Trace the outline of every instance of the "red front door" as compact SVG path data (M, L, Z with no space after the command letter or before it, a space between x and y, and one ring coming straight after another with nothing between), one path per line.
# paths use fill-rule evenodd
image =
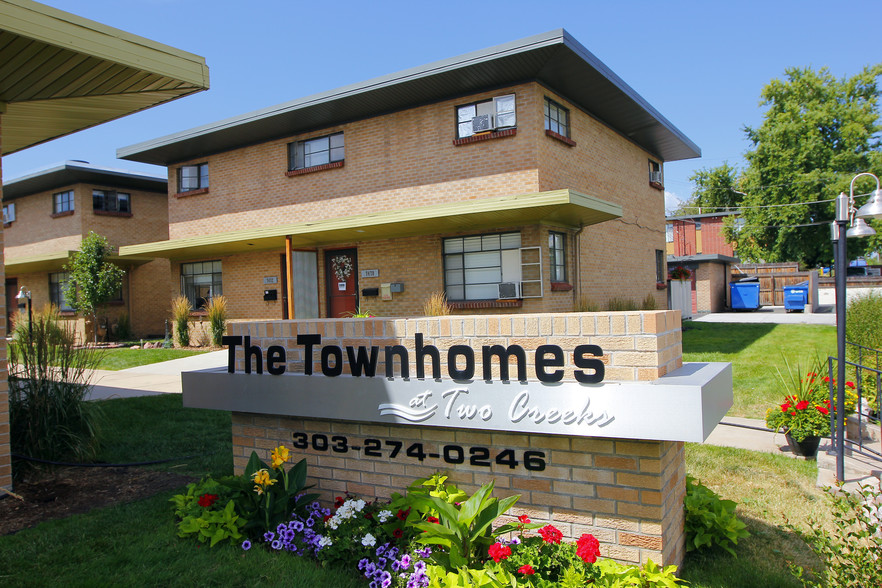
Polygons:
M328 303L328 318L338 318L351 316L357 311L358 303L357 276L357 249L346 249L325 251L325 267L326 287Z

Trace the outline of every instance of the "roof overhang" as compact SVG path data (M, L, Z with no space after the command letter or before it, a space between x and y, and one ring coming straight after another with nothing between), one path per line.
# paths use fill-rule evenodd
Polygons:
M284 248L286 237L290 236L293 248L310 248L335 244L467 231L488 230L541 223L562 227L578 228L622 217L622 206L570 190L557 190L521 195L463 201L335 218L213 234L120 247L120 256L151 256L175 259L190 259L209 256L220 256Z
M43 255L12 258L7 257L5 265L5 276L17 276L32 273L61 271L76 251L59 251ZM113 255L105 259L123 268L138 266L147 263L153 259L149 257L125 256Z
M700 157L700 149L620 78L563 29L550 32L336 89L119 149L118 158L160 165L166 165L313 130L496 88L532 81L544 84L664 161L670 161Z
M707 263L730 264L735 264L740 263L740 259L738 258L721 254L695 254L697 255L679 256L667 255L667 263Z
M204 58L28 0L0 0L0 111L2 115L3 153L7 154L209 88L209 77Z
M6 181L3 186L3 197L4 201L79 183L87 183L100 186L105 185L122 188L167 194L167 179L134 172L99 167L83 162L69 161L15 179Z

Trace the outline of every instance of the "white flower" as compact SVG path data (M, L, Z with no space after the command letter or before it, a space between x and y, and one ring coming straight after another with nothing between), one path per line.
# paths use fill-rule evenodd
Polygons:
M367 503L364 500L360 499L359 500L353 502L353 507L356 512L361 512Z
M329 537L325 536L321 536L318 542L319 547L322 548L327 547L333 545L333 542Z
M380 523L384 523L388 521L393 515L392 511L386 510L385 510L378 512L377 517Z
M372 534L368 533L364 537L361 541L361 544L366 547L373 547L376 543L376 538Z
M332 529L336 530L340 524L340 520L335 516L327 520L326 522L326 526Z

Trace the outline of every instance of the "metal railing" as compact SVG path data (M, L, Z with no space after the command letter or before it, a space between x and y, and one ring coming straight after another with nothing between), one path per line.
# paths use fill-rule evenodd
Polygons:
M851 343L846 344L857 350L857 362L845 361L846 370L854 368L854 377L853 388L845 383L844 387L847 404L854 402L854 411L850 414L841 414L837 411L830 410L832 446L836 448L837 470L842 471L841 465L844 461L845 446L852 450L882 458L882 434L880 434L878 451L865 442L864 432L869 427L880 427L880 410L882 406L882 367L882 351ZM835 380L836 371L834 367L837 358L830 356L828 360L828 382L830 405L836 407L837 388ZM850 429L856 432L857 439L849 439L844 422L842 428L838 427L840 419L848 419L848 423L856 423ZM837 433L840 429L845 433L843 443L838 442ZM875 399L875 409L870 402L871 398ZM873 366L867 365L863 362L873 362ZM854 399L848 399L853 393Z

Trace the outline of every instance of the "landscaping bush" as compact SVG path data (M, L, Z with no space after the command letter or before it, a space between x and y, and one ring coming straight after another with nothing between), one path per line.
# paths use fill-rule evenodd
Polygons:
M77 348L75 331L61 322L56 308L50 307L34 315L30 326L27 320L17 321L13 331L13 343L9 347L9 408L11 449L13 453L50 461L83 461L92 457L98 446L99 405L83 401L90 390L89 371L96 366L101 358L94 349ZM16 473L20 473L24 463L15 461Z
M882 349L882 294L871 292L868 294L859 296L849 302L846 313L846 338L849 342L875 349Z
M221 295L219 296L213 296L207 304L206 309L210 325L211 335L211 343L215 346L221 346L222 342L222 338L226 328L227 310L227 300L225 296Z
M117 341L121 341L123 342L132 340L132 335L131 322L128 314L123 312L117 319L116 329L114 334Z
M735 514L736 502L729 500L723 500L713 491L687 474L686 483L687 489L684 501L686 511L685 515L686 551L709 549L717 545L735 556L733 546L737 544L739 539L747 537L749 533L746 529L746 525L739 520Z
M789 529L803 536L826 568L822 574L807 573L802 567L791 565L791 572L806 586L822 588L827 587L882 586L882 494L877 486L862 485L860 491L853 493L846 492L840 487L827 490L832 502L831 509L834 515L834 527L831 531L814 520L809 520L809 532L804 534L797 528L787 523Z
M442 291L435 291L423 302L423 316L446 316L450 315L450 308L446 293Z
M191 310L191 305L189 299L184 296L178 296L172 302L172 314L175 327L175 337L178 343L182 347L188 347L190 344L189 321L189 317Z

